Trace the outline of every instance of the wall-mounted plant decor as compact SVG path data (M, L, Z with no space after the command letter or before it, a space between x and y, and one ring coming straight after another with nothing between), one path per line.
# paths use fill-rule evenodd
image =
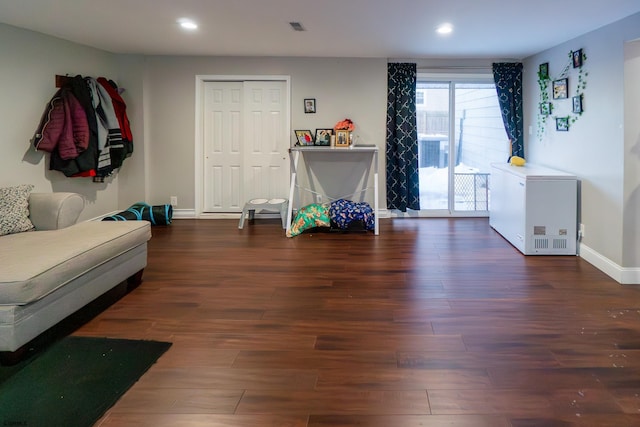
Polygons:
M559 131L568 131L570 126L584 113L583 103L584 99L584 92L587 86L587 79L588 73L585 69L584 64L587 58L582 48L578 50L569 52L567 62L558 76L551 77L549 70L549 63L540 64L538 72L539 98L539 109L537 117L537 140L542 140L545 134L547 121L549 117L553 118L558 125L558 118L561 125L555 128ZM550 82L552 85L553 100L557 100L557 106L549 101ZM570 90L569 82L575 82L575 90ZM560 117L551 115L554 110L563 115ZM568 77L577 70L577 77ZM569 98L571 98L571 105L567 104Z
M588 73L583 65L587 58L582 49L571 52L569 55L572 61L574 68L578 68L578 75L576 89L574 92L573 103L573 110L569 117L571 125L577 121L580 116L584 113L584 92L587 86L587 79Z
M553 104L549 100L549 84L550 80L549 75L549 63L544 63L539 65L538 75L539 95L540 93L539 111L537 117L537 137L540 141L544 135L546 126L547 119L553 110Z

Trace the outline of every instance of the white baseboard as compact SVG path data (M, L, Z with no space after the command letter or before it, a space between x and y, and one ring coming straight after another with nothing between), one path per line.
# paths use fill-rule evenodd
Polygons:
M196 218L195 211L194 209L177 209L173 208L172 213L172 219L194 219Z
M191 209L173 209L173 219L234 219L239 220L240 216L240 213L201 213L200 215L196 215L195 210ZM279 213L256 213L255 216L257 218L280 218Z
M176 219L240 219L240 213L201 213L200 215L196 215L195 210L191 209L173 209L173 218ZM278 218L280 217L278 213L256 213L256 217L269 218ZM390 212L386 209L379 209L379 218L391 218Z
M594 266L621 284L636 284L640 285L640 268L636 267L630 268L623 267L600 254L584 244L580 244L579 249L580 257Z
M117 214L121 212L122 211L114 211L98 216L85 220L86 221L100 221L104 218L112 216Z

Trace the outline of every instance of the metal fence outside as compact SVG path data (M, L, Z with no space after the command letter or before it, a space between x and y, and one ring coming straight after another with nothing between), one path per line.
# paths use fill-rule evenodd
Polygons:
M477 173L454 173L454 182L456 210L483 211L488 211L489 207L489 173Z

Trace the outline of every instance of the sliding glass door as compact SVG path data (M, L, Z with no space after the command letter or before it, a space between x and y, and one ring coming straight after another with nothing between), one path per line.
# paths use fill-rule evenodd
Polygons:
M457 81L419 78L417 86L416 104L418 133L419 155L421 212L431 215L474 216L488 215L490 199L490 185L489 174L491 162L505 162L509 153L508 143L499 109L495 86L490 79L475 78Z

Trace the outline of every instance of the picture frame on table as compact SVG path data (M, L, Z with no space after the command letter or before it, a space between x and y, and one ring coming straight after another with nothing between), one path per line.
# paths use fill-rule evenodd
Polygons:
M333 133L333 129L327 128L320 128L316 129L315 136L315 146L330 146L331 140Z
M351 133L347 130L345 130L340 129L335 131L336 135L335 136L335 146L338 147L349 147L350 145L350 139L349 134Z
M577 95L572 98L573 112L573 113L580 114L583 112L582 99L582 95Z
M569 129L569 117L557 117L556 120L556 131L568 131Z
M313 146L314 144L314 138L310 130L294 130L297 142L297 145L304 146Z
M307 114L312 113L310 114L316 113L316 99L314 98L307 98L305 99L304 100L304 112Z
M553 99L564 99L568 98L568 78L558 79L553 81L552 91L553 95Z

